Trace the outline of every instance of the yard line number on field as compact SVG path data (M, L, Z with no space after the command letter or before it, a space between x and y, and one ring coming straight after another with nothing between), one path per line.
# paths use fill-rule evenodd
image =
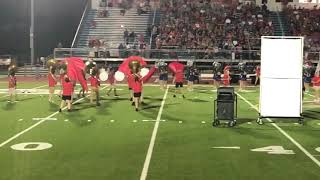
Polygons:
M48 116L42 120L39 121L28 128L18 133L7 140L3 142L0 144L0 148L17 138L27 132L41 124L46 121L48 121L46 120L55 116L55 115L59 113L59 111L56 112ZM79 99L72 104L74 104L79 102L83 100L85 98L81 98ZM65 107L61 110L64 110L68 107ZM102 90L106 88L104 87L102 88L100 89Z
M307 156L319 167L320 167L320 161L317 159L309 152L299 143L294 139L280 127L276 124L275 123L271 123L272 127L273 126L279 131L295 145ZM250 102L245 98L238 93L236 93L239 97L253 108L257 111L259 112L258 108L256 107ZM266 119L270 122L272 122L272 120L268 118Z

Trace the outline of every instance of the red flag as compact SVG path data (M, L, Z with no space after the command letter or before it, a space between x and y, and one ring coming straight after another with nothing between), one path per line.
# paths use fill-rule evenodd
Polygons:
M82 59L77 57L69 57L71 58L66 58L67 66L67 73L69 78L74 81L78 81L82 87L85 91L88 91L88 88L87 83L85 79L84 74L85 65Z
M122 72L126 75L128 75L130 72L129 64L130 62L135 60L140 62L141 67L143 67L147 65L147 64L143 58L139 56L131 56L129 57L123 61L123 63L119 66L118 70Z
M184 64L177 62L179 61L173 61L175 62L171 62L168 66L171 71L175 73L179 71L180 72L184 70Z

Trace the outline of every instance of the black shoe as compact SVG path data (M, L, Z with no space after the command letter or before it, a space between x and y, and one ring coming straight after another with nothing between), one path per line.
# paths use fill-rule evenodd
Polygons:
M135 102L131 102L133 103L130 105L135 106Z
M120 95L116 94L114 96L118 97Z
M99 103L95 104L98 106L101 106L101 104Z
M133 101L133 98L130 98L130 101Z
M173 95L174 99L176 96L177 95Z
M134 110L138 112L139 111L137 107L136 109Z
M71 112L71 109L69 109L66 111Z
M61 108L60 110L59 108L59 112L62 112Z
M186 98L184 97L186 96L182 95L183 98Z
M108 93L105 95L110 96L110 94Z
M146 104L143 100L141 103L142 105L146 105L147 103Z

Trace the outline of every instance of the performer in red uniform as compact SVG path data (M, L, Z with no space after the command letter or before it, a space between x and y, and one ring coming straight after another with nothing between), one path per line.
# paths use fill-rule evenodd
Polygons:
M60 72L59 78L60 80L59 84L60 82L60 88L59 97L61 97L63 89L62 84L64 81L64 80L66 73L64 73Z
M133 92L131 82L129 81L129 77L127 77L128 88L130 96L130 101L133 101ZM134 103L135 102L131 103L134 104Z
M316 103L320 103L320 92L319 94L320 88L320 72L318 71L316 71L314 77L312 79L313 86L315 93L315 97L314 102Z
M10 73L8 80L8 88L9 98L8 102L15 102L16 92L16 87L17 81L14 73Z
M256 70L256 72L255 87L257 85L259 80L260 80L260 76L261 72L260 65L257 65L256 68L255 72Z
M184 93L183 95L183 91L182 88L183 90L184 74L183 69L178 69L174 75L173 81L173 85L175 82L175 91L173 97L176 97L176 93L182 94L182 97L185 98Z
M62 101L60 107L59 112L61 112L63 107L64 107L65 103L67 103L67 108L69 113L71 110L72 98L71 98L73 94L74 90L74 84L72 83L67 75L65 75L64 80L62 82Z
M223 83L225 87L228 86L230 86L230 80L231 80L230 76L230 72L229 69L230 71L230 66L227 65L224 69Z
M52 68L51 66L48 73L48 77L49 91L49 102L53 102L52 98L55 90L55 87L57 83L56 77L55 76L52 72Z
M99 88L100 84L98 79L96 75L97 74L92 74L90 78L89 77L91 87L90 102L91 103L93 104L93 97L95 93L96 96L96 105L99 106L100 106L99 99Z
M128 74L128 83L131 87L133 92L134 101L135 109L137 112L139 109L139 103L141 103L141 97L143 89L143 83L147 81L154 73L156 69L155 67L152 67L146 76L142 77L140 74L140 73L135 74L133 73Z

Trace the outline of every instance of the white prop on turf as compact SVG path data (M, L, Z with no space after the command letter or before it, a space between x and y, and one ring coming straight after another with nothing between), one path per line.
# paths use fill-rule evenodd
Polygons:
M106 71L102 71L101 73L100 71L99 78L101 81L105 81L108 80L108 73Z
M142 68L140 73L142 77L146 76L149 72L149 69L147 68Z
M118 71L115 73L115 77L116 81L123 81L125 77L124 73L120 71Z

